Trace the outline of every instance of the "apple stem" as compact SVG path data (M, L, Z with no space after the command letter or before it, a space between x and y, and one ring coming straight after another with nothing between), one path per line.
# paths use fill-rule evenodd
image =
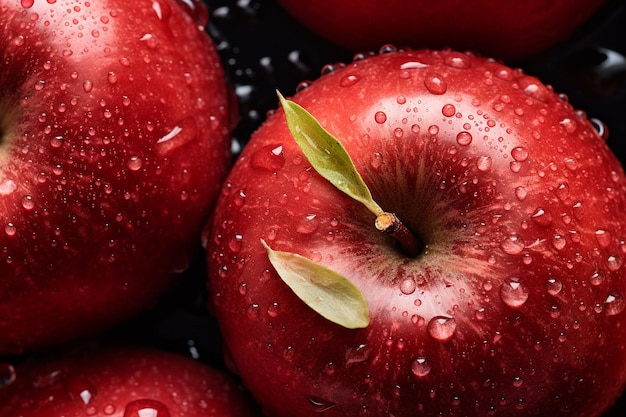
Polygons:
M417 257L421 252L423 248L421 243L415 236L400 220L394 213L383 212L376 217L375 225L377 229L392 236L398 243L405 254L411 257Z

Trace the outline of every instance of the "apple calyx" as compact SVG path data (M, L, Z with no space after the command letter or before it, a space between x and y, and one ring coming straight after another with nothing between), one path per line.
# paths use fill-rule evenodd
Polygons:
M339 190L365 206L376 216L375 227L380 231L391 235L397 242L406 256L416 257L423 251L423 245L416 237L401 221L395 213L386 212L374 200L369 189L358 172L348 153L339 141L325 129L320 124L308 111L293 101L285 99L277 90L278 96L285 115L290 132L295 141L316 172L326 179Z
M370 321L369 309L364 295L352 282L342 275L322 265L316 263L303 256L289 252L273 251L262 238L261 243L267 251L270 262L280 277L301 300L319 314L328 320L349 329L366 328Z

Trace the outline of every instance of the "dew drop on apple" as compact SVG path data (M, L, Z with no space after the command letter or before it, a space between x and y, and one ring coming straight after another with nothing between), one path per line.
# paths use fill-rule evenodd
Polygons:
M517 235L513 234L506 237L501 243L501 249L506 253L510 255L517 255L521 254L524 249L525 245L522 239Z
M85 406L89 405L97 394L97 390L93 384L87 380L78 378L80 379L71 380L65 384L66 391L70 399L76 404L80 406Z
M442 114L447 117L451 117L455 115L456 113L456 109L454 105L452 104L445 104L442 109Z
M441 341L445 341L450 339L455 334L457 325L455 319L451 317L445 316L435 316L428 322L427 329L430 336L437 340Z
M595 233L595 238L598 243L602 248L606 248L611 244L612 240L612 236L610 232L606 230L601 229L597 229Z
M403 294L408 295L414 293L417 287L417 285L416 280L412 277L408 277L404 279L403 279L401 283L400 284L400 290Z
M15 236L17 229L15 225L11 222L10 222L5 225L5 234L10 237Z
M132 156L127 162L127 166L130 170L134 171L138 171L142 166L143 164L141 158L140 158L136 156Z
M563 287L561 281L555 278L551 277L546 282L546 289L549 294L553 296L554 296L558 295L561 291Z
M236 234L229 240L228 245L229 249L234 253L238 253L241 251L243 242L243 238L241 234Z
M307 396L308 401L310 405L314 412L319 413L323 413L332 409L338 406L336 403L314 396Z
M370 351L369 347L365 344L362 344L354 348L349 348L346 352L346 367L352 364L359 363L366 361L369 357Z
M441 95L447 92L447 84L441 76L437 75L431 75L433 76L426 77L424 81L424 85L430 93L437 95Z
M411 371L416 377L421 378L428 376L432 368L427 358L423 357L418 357L413 360L411 364Z
M608 257L606 262L607 266L610 271L616 271L620 269L622 265L622 260L619 256L613 255L612 255Z
M524 201L526 198L528 194L528 193L525 187L521 186L520 186L515 189L515 194L518 200L520 201Z
M624 296L621 292L611 292L607 297L604 302L604 310L606 314L611 316L619 314L623 311L626 304Z
M311 234L315 232L318 228L320 223L315 214L311 214L306 216L303 220L299 222L296 228L297 233L305 235Z
M470 145L473 139L472 135L468 132L467 131L463 131L459 133L458 133L456 137L456 140L459 145L464 146Z
M592 285L597 286L601 285L605 280L605 276L603 272L599 270L595 272L590 276L589 280Z
M340 82L340 86L343 87L350 87L356 84L360 79L359 75L354 75L350 74L352 75L347 75L341 78Z
M151 399L139 399L129 403L125 406L123 417L172 417L167 406L159 401Z
M0 389L11 384L15 381L16 377L16 373L15 369L11 364L7 363L0 363Z
M489 156L482 156L477 159L476 165L479 171L483 172L487 172L491 170L492 164L492 158Z
M21 5L22 7L27 9L32 7L34 4L34 0L21 0Z
M24 195L22 198L21 202L22 206L25 210L29 210L29 211L33 209L35 205L33 198L31 195Z
M253 153L251 160L251 164L253 168L266 170L271 172L275 172L279 170L284 166L285 162L282 145L267 145Z
M513 276L505 279L500 288L500 297L503 302L510 307L514 308L518 308L525 304L525 303L529 297L529 291L522 278Z
M547 227L551 225L552 223L552 218L550 214L546 212L543 208L539 207L535 211L531 216L531 220L537 225L543 227Z
M374 116L375 121L379 124L383 124L386 122L387 118L387 116L385 112L381 111L377 111Z
M515 160L516 161L521 162L526 161L529 155L528 151L525 148L521 147L516 147L511 151L511 155Z
M259 305L255 303L251 304L250 304L247 309L247 317L251 319L257 319L259 316Z

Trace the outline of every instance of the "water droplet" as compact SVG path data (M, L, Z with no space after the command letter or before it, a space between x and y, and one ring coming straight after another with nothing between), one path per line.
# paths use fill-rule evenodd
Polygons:
M427 325L427 329L430 335L434 338L441 341L445 341L450 339L454 335L456 331L456 322L453 317L441 316L436 316L431 319Z
M424 80L424 84L430 93L437 95L441 95L447 92L447 84L441 76L437 75L433 75L428 77Z
M352 364L364 362L368 359L370 352L369 346L362 344L355 348L349 348L346 352L346 366L352 365Z
M107 79L110 84L114 84L117 83L118 79L117 75L113 72L109 72L107 75Z
M600 120L596 118L590 118L589 120L598 134L602 139L606 141L607 140L609 136L609 132L608 127L605 123Z
M434 136L438 134L439 132L439 127L436 125L431 125L430 127L429 125L428 132L429 134Z
M6 386L14 382L16 378L16 373L15 369L11 364L5 363L0 363L0 389L5 386Z
M468 132L467 131L463 131L459 133L458 133L456 137L456 140L459 145L464 146L470 145L473 139L472 135Z
M142 159L137 156L132 156L127 162L127 166L130 170L134 171L138 171L142 166L143 164Z
M595 236L596 240L598 243L602 248L606 248L611 244L612 238L611 234L609 231L600 229L595 231Z
M266 145L254 153L251 158L251 164L254 168L263 169L268 171L275 172L279 170L284 166L285 162L282 145Z
M445 104L442 109L442 114L447 117L451 117L455 115L456 113L456 109L454 105L452 104Z
M340 81L340 86L343 87L349 87L355 85L360 79L360 77L356 75L349 75L342 77Z
M64 142L64 137L62 136L56 136L50 139L50 143L51 147L56 148L58 148L62 146Z
M400 65L400 69L403 70L418 69L422 69L428 67L428 65L420 62L418 61L409 61Z
M452 52L451 54L445 57L444 62L447 65L453 68L460 69L465 69L471 67L471 62L467 56L461 53L457 52Z
M554 248L560 251L561 250L566 246L566 239L561 235L557 234L552 237L552 244Z
M248 305L247 314L248 318L253 319L255 319L259 317L259 305L255 303Z
M76 379L69 381L66 385L66 390L71 400L77 404L81 406L85 406L89 405L94 397L96 396L97 392L96 388L89 381L82 379Z
M431 366L425 357L418 357L412 361L411 367L411 371L412 371L414 375L421 378L427 376L430 372L432 368Z
M479 171L483 172L487 172L491 170L492 164L492 158L489 156L482 156L477 159L476 165Z
M413 277L409 277L404 279L403 279L401 283L400 284L400 290L403 294L408 295L414 293L417 287L417 283Z
M168 407L164 404L158 401L150 399L141 399L130 402L126 406L124 412L123 417L171 417Z
M531 216L532 221L539 226L543 227L547 227L551 225L552 223L552 218L550 214L546 212L543 208L537 208L536 210Z
M528 193L524 186L520 186L516 188L515 193L515 194L518 199L518 200L523 201L526 199Z
M611 316L619 314L623 311L626 304L623 294L620 292L613 292L609 294L604 302L604 310L606 314Z
M274 318L278 317L280 311L278 302L273 302L268 306L267 313L269 317Z
M590 279L590 283L595 286L598 286L602 284L605 280L605 276L603 272L601 271L596 271L591 275Z
M607 267L612 271L616 271L621 268L622 263L622 259L621 258L617 256L612 255L608 257L607 262Z
M527 151L522 147L516 147L511 151L511 155L516 161L521 162L525 161L528 157L529 156L528 151Z
M5 234L10 237L15 235L17 230L15 226L12 222L10 222L5 225Z
M34 0L21 0L21 5L22 7L27 9L32 7L34 4Z
M562 283L557 279L555 278L549 278L546 282L546 287L547 291L550 295L554 296L558 295L561 291L563 287Z
M381 111L377 111L374 116L375 120L378 124L382 124L386 122L387 118L387 116L385 112Z
M501 249L506 253L510 255L519 255L524 249L525 245L522 239L517 235L508 235L501 243Z
M312 407L313 411L319 413L323 413L336 407L337 407L337 404L330 401L325 400L315 396L308 396L307 398L311 407Z
M319 225L319 221L316 215L312 214L306 216L302 221L297 224L296 230L298 233L306 235L314 233L318 229Z
M228 245L229 249L233 252L236 253L240 252L242 248L242 241L243 239L241 234L236 234L229 240Z
M515 308L521 307L527 300L529 296L529 291L521 278L513 277L515 276L506 278L500 287L500 297L503 302L510 307Z
M21 201L22 205L22 207L26 210L32 210L34 207L35 206L33 198L31 195L26 195L24 196L23 196Z

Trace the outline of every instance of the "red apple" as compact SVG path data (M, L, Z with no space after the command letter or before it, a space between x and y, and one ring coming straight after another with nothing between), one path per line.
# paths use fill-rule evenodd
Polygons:
M417 253L406 253L394 238L377 230L374 216L366 206L340 191L314 169L289 132L282 109L271 115L252 137L225 182L211 228L207 230L210 306L220 325L231 363L268 415L275 417L334 416L599 416L623 391L626 379L626 265L626 180L622 167L585 115L534 76L467 52L385 49L386 53L335 66L292 98L310 112L343 146L375 200L385 210L396 215L421 246ZM319 315L288 287L269 258L272 251L298 255L346 278L365 299L370 322L353 329ZM306 123L301 121L294 130L314 144ZM328 146L328 162L341 160ZM316 281L320 276L301 274L304 280ZM344 310L340 303L325 310ZM326 303L321 295L313 302Z
M203 29L205 11L200 3L169 0L108 1L50 0L6 0L0 6L1 66L0 82L0 353L18 353L96 332L129 317L154 302L170 286L200 246L200 233L229 165L229 115L224 75L214 45Z
M258 412L250 396L233 377L196 360L176 354L144 347L118 346L57 355L51 358L36 358L15 367L15 376L12 382L0 387L0 414L4 417L75 417L96 416L119 417L232 417L257 416Z
M374 48L386 42L416 47L450 47L474 50L505 59L522 59L538 53L566 39L604 5L608 0L560 0L547 2L542 0L521 1L477 0L472 1L360 0L350 0L339 2L331 0L303 1L295 0L278 0L279 4L306 27L325 38L339 45L360 52Z

